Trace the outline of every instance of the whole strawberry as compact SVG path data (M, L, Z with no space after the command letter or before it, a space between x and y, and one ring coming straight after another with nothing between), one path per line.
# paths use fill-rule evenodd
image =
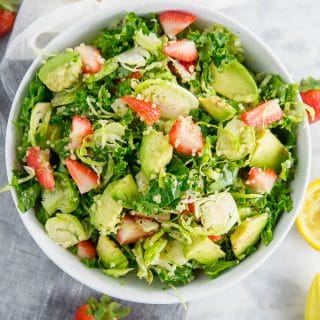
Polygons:
M19 0L0 0L0 38L7 34L12 28L16 17L16 13L17 7L19 4Z
M94 316L90 314L89 315L90 309L88 308L90 308L88 304L82 304L77 310L75 314L75 320L94 320Z
M116 302L112 301L110 297L103 295L98 302L95 298L89 298L87 303L80 306L76 311L74 320L117 320L126 317L130 312L130 308L122 308L121 304Z

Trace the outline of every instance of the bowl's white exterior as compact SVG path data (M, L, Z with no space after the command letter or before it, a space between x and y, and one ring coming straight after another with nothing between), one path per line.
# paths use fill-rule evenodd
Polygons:
M54 263L71 276L86 285L102 293L126 300L144 303L163 304L195 300L207 296L232 285L244 278L252 272L268 258L285 237L293 223L298 212L304 196L306 185L308 181L310 168L310 139L308 126L306 123L299 128L298 148L297 150L299 161L295 179L292 184L294 204L293 212L283 214L275 230L274 239L268 247L261 246L259 250L236 267L214 280L209 280L206 276L201 276L186 286L179 289L179 298L173 290L162 290L162 285L158 283L148 286L133 274L119 280L103 275L100 270L88 269L73 255L50 240L45 233L40 223L36 220L33 210L21 214L21 218L27 229L41 249ZM178 0L164 1L148 1L138 0L133 3L129 3L124 7L120 4L97 13L94 17L89 17L72 26L59 35L48 45L46 52L59 52L68 47L72 47L93 37L97 32L122 16L125 11L134 11L140 14L152 12L159 12L170 9L189 11L198 16L199 23L204 26L213 22L217 22L227 26L238 34L244 47L248 64L252 69L258 72L264 71L280 74L285 81L291 82L288 72L268 48L255 36L248 30L228 17L207 7ZM41 63L41 57L38 57L33 63L23 79L16 94L12 107L8 123L6 139L6 164L8 178L10 182L16 156L17 134L13 122L18 115L22 101L28 90L28 85ZM13 189L12 194L15 204L17 204L17 195Z

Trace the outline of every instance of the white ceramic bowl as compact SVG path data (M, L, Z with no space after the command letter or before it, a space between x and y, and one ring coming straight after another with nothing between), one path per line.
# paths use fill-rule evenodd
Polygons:
M267 259L285 237L293 223L301 205L309 175L310 167L310 140L308 127L306 123L300 126L298 133L298 145L297 152L299 161L295 179L292 183L294 206L292 212L283 214L276 227L274 239L268 247L261 246L257 252L250 256L237 266L214 280L210 280L205 276L199 276L191 283L179 289L179 296L172 290L163 290L163 285L156 283L148 287L145 282L137 279L133 273L125 278L118 280L104 275L100 270L88 269L69 252L56 244L47 237L42 226L36 219L32 209L20 216L27 229L44 253L57 265L72 277L95 290L122 299L144 303L164 304L199 299L221 290L234 284L248 275ZM124 6L120 4L97 13L94 17L90 17L67 29L53 40L47 47L46 52L59 52L68 47L72 47L92 38L102 29L122 16L125 11L133 11L139 14L144 14L152 12L159 12L170 9L188 11L198 16L198 23L205 26L214 22L220 23L228 27L239 36L244 47L247 64L256 72L264 72L280 74L286 82L291 82L288 72L274 55L255 35L235 21L207 7L178 0L164 1L143 1L137 0ZM17 133L13 123L18 115L22 101L27 92L29 83L38 69L42 59L38 57L31 66L22 81L14 99L7 128L6 143L6 162L8 179L11 181L14 163L16 159ZM16 192L12 191L13 200L17 205L17 197Z

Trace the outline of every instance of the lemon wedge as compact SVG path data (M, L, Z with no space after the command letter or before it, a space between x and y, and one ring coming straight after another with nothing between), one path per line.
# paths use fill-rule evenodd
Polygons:
M297 218L296 223L298 229L301 234L308 243L315 249L320 251L320 179L318 179L313 182L309 184L304 202L303 207Z
M315 277L312 283L308 293L305 310L305 320L311 320L320 319L320 307L319 303L320 299L320 273L318 273Z

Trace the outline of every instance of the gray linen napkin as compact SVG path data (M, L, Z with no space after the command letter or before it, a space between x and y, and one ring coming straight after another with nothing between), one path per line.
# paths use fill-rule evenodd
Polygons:
M98 293L74 280L55 266L37 246L23 225L14 206L10 193L0 195L0 291L1 302L0 319L15 320L62 320L73 319L74 313L78 306L85 302L89 296L99 297ZM24 61L4 60L0 67L0 73L4 86L0 86L0 185L2 186L7 183L5 168L4 152L5 132L11 101L18 86L31 61ZM127 320L175 320L186 319L186 312L182 305L148 305L119 301L132 308L132 312ZM4 53L6 39L0 40L0 60ZM19 16L16 20L21 24Z

